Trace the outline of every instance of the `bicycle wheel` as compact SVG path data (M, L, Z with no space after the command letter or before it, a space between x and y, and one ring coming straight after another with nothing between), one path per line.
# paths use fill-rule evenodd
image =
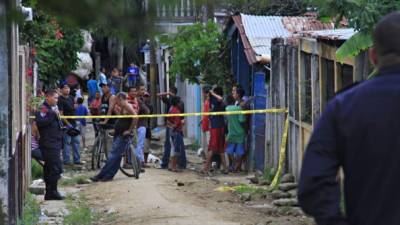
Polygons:
M141 163L139 158L135 155L134 156L132 162L132 167L134 175L136 179L139 179L139 175L141 171Z
M91 166L91 169L94 170L98 169L98 159L99 161L98 157L99 153L98 148L99 143L99 139L98 136L95 140L95 142L92 148Z
M123 174L129 177L134 177L137 179L139 179L140 169L140 159L138 159L134 153L133 149L134 149L132 145L130 144L129 144L125 151L125 152L121 161L120 170ZM128 160L128 155L130 154L131 156L131 160Z
M104 141L100 139L99 142L97 152L98 152L97 157L97 165L96 165L98 169L100 169L102 165L103 162L105 162L105 158L106 158L104 155L104 143L103 143Z

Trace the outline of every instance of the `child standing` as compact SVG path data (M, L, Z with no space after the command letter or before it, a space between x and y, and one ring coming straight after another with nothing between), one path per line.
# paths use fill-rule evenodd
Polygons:
M232 172L238 172L240 168L242 156L245 154L244 147L244 143L245 131L242 124L246 121L244 115L240 114L241 115L231 115L227 116L228 128L227 142L227 146L226 151L229 157L229 170ZM235 104L235 100L233 96L227 96L227 104L226 111L231 112L238 111L242 111L241 107Z
M78 105L76 109L76 113L74 113L78 116L87 116L88 114L88 110L86 106L84 105L83 104L84 100L82 96L77 99L77 103ZM85 133L86 127L86 119L78 119L78 127L81 133L82 141L83 148L86 149Z
M167 125L172 131L172 132L171 136L174 144L174 147L171 152L171 171L176 172L178 172L177 167L178 163L178 159L180 155L184 153L185 149L184 150L183 131L183 125L182 118L178 116L173 116L175 117L168 117L167 124ZM169 114L180 114L181 112L179 105L179 98L172 98L171 101L171 105L172 105L170 109Z

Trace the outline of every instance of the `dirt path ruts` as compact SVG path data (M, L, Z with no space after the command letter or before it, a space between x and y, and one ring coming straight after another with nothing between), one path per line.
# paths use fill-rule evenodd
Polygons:
M313 223L308 218L294 217L275 217L269 216L259 210L251 209L243 204L230 193L221 193L214 190L221 185L210 179L201 177L191 171L187 171L182 173L172 173L168 171L156 169L147 169L139 180L125 177L119 173L112 182L100 183L96 183L85 188L84 193L90 204L99 209L115 209L118 213L117 220L112 224L164 225L168 224L179 225L228 225L251 224L308 225ZM178 187L176 180L185 184L184 186Z

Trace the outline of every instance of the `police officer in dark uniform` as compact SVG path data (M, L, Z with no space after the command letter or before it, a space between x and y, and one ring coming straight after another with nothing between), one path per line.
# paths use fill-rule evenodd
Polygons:
M48 90L45 95L46 97L45 101L38 112L36 114L36 123L40 134L39 145L45 162L44 169L44 179L46 186L45 200L62 200L64 197L60 195L57 189L57 184L61 174L63 171L61 157L60 156L63 143L63 127L60 118L57 105L59 94L54 90Z
M305 212L313 216L318 225L400 225L400 197L399 193L400 179L400 12L395 12L386 16L377 24L373 33L374 46L370 50L369 54L372 62L379 71L378 75L338 94L330 101L315 128L305 153L300 179L298 195L300 205ZM344 182L345 216L340 209L341 190L338 177L339 168L343 168Z

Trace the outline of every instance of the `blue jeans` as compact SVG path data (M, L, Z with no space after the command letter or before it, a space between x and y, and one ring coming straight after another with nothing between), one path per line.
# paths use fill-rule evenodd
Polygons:
M40 149L38 147L37 149L33 149L31 152L31 154L32 158L39 161L43 161L43 159L44 161L43 156Z
M139 127L137 131L137 144L136 148L135 153L137 157L137 159L138 157L143 164L144 162L144 152L143 154L144 148L146 137L146 127Z
M124 136L117 135L119 136L114 136L112 147L105 165L97 176L100 179L111 179L115 176L119 169L121 163L122 155L124 152L128 143L128 139L123 137Z
M66 134L64 134L64 141L63 156L63 160L64 164L69 164L70 162L70 150L72 147L73 151L73 159L74 163L79 163L80 161L80 154L79 150L80 146L80 135L73 137Z
M173 130L171 135L174 145L174 149L175 155L179 157L178 164L179 168L184 169L186 169L187 163L185 147L184 145L183 132L179 131L178 132L174 131Z
M164 152L162 160L162 164L161 167L164 168L168 168L170 156L171 150L171 141L170 143L171 135L171 129L167 127L166 130L165 140L164 147Z

